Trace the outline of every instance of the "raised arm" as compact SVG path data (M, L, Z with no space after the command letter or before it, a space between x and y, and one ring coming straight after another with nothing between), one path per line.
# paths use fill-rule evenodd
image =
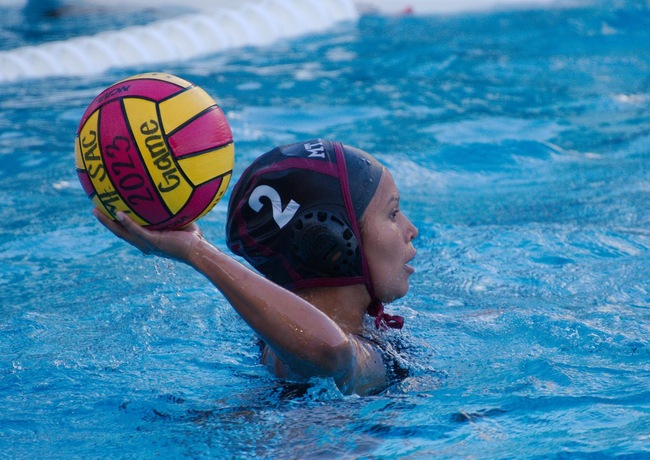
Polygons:
M98 210L94 210L94 214L102 224L117 236L128 242L146 254L154 254L181 261L191 266L208 278L222 293L238 313L249 325L271 348L282 361L294 371L304 376L327 376L345 380L348 374L353 373L356 363L356 347L342 329L325 314L300 297L262 277L219 250L204 239L198 227L194 224L177 231L152 231L140 226L124 214L118 213L119 222L111 220Z

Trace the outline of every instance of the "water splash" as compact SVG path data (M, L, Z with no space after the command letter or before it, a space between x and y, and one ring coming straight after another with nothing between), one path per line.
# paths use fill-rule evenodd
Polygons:
M338 22L357 19L357 11L351 0L264 0L246 3L236 8L225 8L180 16L176 18L99 34L0 52L0 83L30 78L40 78L50 76L78 76L99 74L109 69L186 60L213 53L243 46L267 46L278 40L326 30Z

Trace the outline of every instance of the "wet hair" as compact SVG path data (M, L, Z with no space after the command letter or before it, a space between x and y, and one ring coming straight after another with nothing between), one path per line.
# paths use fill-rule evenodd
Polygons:
M383 314L383 307L375 295L363 250L359 222L376 191L384 168L374 157L359 149L324 139L315 139L277 147L256 158L234 186L229 203L226 233L226 244L236 254L241 256L268 279L290 290L297 290L311 287L365 284L373 300L368 313L376 317L378 327L383 320L390 327L402 327L391 323L393 317Z

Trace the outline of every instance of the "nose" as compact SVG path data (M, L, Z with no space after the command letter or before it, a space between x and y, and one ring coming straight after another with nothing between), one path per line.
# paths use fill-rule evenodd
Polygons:
M407 218L408 227L407 230L408 240L409 242L416 238L418 236L419 232L418 228Z

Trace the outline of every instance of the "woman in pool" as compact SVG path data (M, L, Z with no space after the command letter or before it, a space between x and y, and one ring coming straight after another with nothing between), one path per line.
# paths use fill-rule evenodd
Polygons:
M217 249L204 239L197 225L192 224L179 231L151 231L141 227L123 213L118 213L116 223L95 209L94 214L108 229L146 254L154 254L184 262L206 276L222 293L238 313L262 340L262 360L278 378L303 380L312 377L332 377L343 394L371 394L385 389L391 380L389 363L379 344L364 332L363 316L367 313L374 317L376 328L402 328L403 318L384 314L382 302L390 302L407 294L412 268L407 264L416 254L411 241L417 236L418 230L400 211L399 194L391 175L376 159L361 150L331 141L318 139L276 148L256 159L243 174L233 190L228 209L227 244L234 253L243 257L265 277L259 275Z

